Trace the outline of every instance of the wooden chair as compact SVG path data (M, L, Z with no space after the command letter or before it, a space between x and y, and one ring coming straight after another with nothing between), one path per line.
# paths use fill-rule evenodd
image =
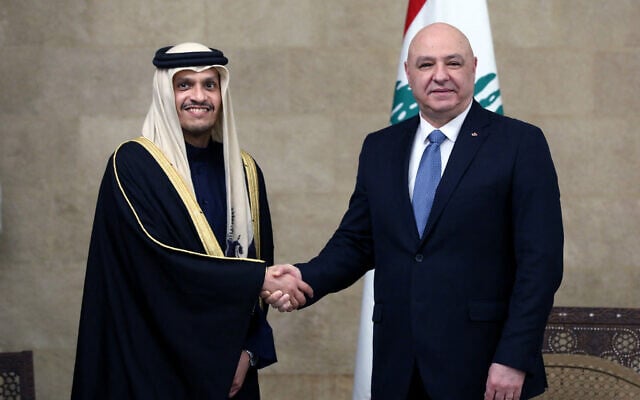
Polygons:
M640 399L640 374L615 362L588 355L560 354L545 354L544 356L549 388L542 396L536 397L536 400L626 400Z
M549 385L549 391L536 399L584 399L640 399L640 309L608 308L555 307L550 315L544 337L543 352Z
M35 387L33 371L33 355L31 351L23 351L21 352L0 353L0 399L5 400L35 400Z

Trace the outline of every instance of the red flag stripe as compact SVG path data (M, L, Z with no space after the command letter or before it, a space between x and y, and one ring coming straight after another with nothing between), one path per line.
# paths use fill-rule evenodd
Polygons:
M405 24L403 35L406 34L409 27L419 12L425 4L427 0L410 0L408 6Z

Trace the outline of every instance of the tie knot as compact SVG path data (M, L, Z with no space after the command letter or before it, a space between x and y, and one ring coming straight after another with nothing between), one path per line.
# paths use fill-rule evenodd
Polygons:
M436 129L429 134L427 138L428 139L430 143L438 144L438 145L442 143L446 138L446 137L440 130Z

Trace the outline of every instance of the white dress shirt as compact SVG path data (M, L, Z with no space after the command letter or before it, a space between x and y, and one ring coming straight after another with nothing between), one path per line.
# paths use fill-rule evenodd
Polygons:
M414 138L408 172L408 187L410 198L412 200L415 181L421 158L424 151L429 144L427 137L433 130L438 129L447 137L440 145L441 163L442 168L441 175L442 176L462 125L471 107L472 101L462 113L440 128L435 128L420 115L420 123Z

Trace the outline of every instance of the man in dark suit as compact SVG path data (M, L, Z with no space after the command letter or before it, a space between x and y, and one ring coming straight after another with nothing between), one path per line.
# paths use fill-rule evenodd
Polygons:
M369 269L376 269L374 285L372 398L377 400L410 399L462 400L477 399L526 399L542 393L546 386L541 347L545 324L561 279L563 236L557 177L543 132L535 126L487 111L473 100L476 60L466 36L450 25L438 23L426 27L413 38L405 65L408 80L420 109L420 115L367 136L361 152L355 189L340 226L320 254L308 263L298 265L302 278L314 288L314 301L351 285ZM276 291L266 302L288 311L287 296Z

